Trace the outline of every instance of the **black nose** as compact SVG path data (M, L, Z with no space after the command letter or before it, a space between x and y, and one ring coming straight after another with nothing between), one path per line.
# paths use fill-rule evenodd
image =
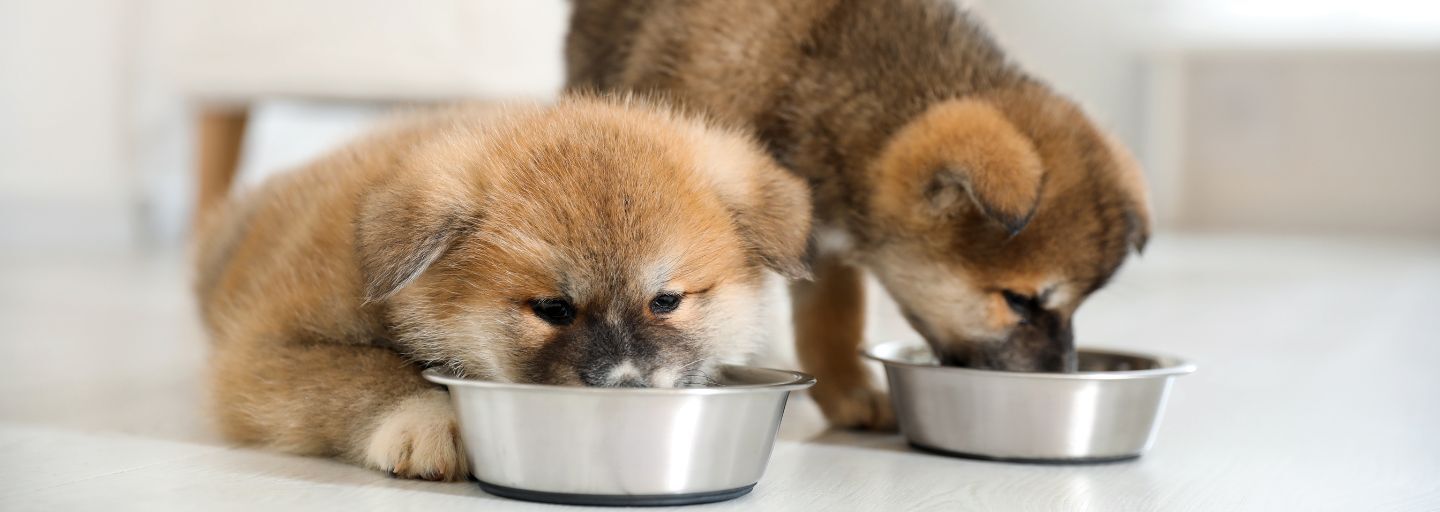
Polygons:
M935 353L941 365L976 369L1018 372L1042 372L1063 373L1076 371L1076 359L1072 341L1067 333L1057 337L1033 330L1017 333L1004 341L985 343L952 343L935 348Z
M938 357L940 364L944 366L961 367L968 367L969 363L968 358L962 356L955 352L946 350L938 352Z

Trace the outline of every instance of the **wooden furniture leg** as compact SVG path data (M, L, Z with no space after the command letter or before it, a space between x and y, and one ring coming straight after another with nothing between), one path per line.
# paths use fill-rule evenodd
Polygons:
M197 156L198 186L193 220L197 223L203 214L227 196L237 171L244 134L248 119L248 110L242 107L210 107L202 110L198 121Z

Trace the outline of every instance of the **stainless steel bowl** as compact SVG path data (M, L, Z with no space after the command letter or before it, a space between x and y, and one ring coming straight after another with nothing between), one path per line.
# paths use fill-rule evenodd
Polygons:
M939 366L928 346L899 342L874 346L865 355L884 364L900 428L913 446L928 451L976 458L1044 462L1098 462L1136 458L1152 445L1172 379L1195 371L1195 366L1180 359L1097 349L1079 349L1079 373L1021 373Z
M500 383L453 378L433 369L423 373L427 380L448 386L459 417L462 438L474 474L483 489L495 495L524 500L583 505L678 505L726 500L747 494L763 475L790 392L814 385L814 378L798 372L724 365L712 377L718 384L701 388L594 388Z

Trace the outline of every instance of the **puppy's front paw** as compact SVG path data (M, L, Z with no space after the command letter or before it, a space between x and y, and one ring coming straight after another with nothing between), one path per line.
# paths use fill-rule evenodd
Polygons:
M467 478L469 473L466 457L459 435L456 415L446 393L436 390L408 398L384 417L369 438L364 457L367 465L399 477L443 481L458 481Z
M887 393L867 386L845 387L840 388L822 387L818 383L811 391L811 395L833 427L890 432L897 430L893 409Z

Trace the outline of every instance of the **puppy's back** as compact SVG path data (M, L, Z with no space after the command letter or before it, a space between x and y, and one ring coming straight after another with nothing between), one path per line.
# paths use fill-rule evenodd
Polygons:
M397 163L433 134L459 123L479 124L498 114L494 106L477 105L399 115L387 128L349 144L298 169L275 176L252 190L242 191L202 214L195 241L195 291L207 329L216 343L223 343L231 331L266 331L278 338L297 327L325 336L368 333L375 327L364 314L354 248L354 224L363 191L397 171Z

